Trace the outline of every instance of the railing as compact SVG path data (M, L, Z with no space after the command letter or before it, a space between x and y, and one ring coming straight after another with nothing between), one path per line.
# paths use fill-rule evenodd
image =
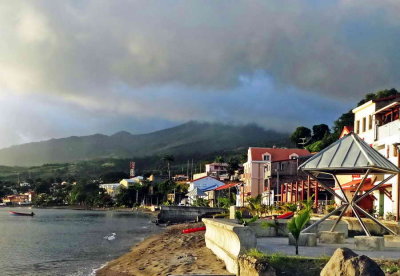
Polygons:
M377 136L378 139L382 139L390 136L399 135L400 133L400 120L396 120L378 127Z

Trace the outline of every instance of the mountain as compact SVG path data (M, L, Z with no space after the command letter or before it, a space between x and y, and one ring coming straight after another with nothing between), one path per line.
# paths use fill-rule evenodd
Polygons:
M109 136L100 134L79 137L75 136L64 138L18 145L6 148L0 150L0 165L16 166L26 166L39 165L47 163L61 163L102 158L121 158L146 157L168 153L177 156L184 155L184 156L234 150L251 146L270 146L275 145L288 146L288 134L264 129L255 125L236 126L218 123L202 123L192 121L175 127L146 134L134 135L126 131L122 131Z

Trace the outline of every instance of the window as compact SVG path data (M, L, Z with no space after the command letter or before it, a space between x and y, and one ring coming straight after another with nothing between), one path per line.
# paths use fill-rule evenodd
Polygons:
M366 118L365 116L362 120L362 131L365 132L366 130Z
M285 166L284 165L286 164L282 163L280 165L280 169L281 171L284 170Z
M359 134L360 132L360 122L358 119L356 122L356 133Z
M263 160L266 161L270 161L270 155L269 154L265 154L264 156L263 154Z
M397 146L393 145L393 154L396 158L398 155L398 150Z
M372 115L369 115L369 127L368 128L369 130L372 129L373 122L372 121L373 119Z

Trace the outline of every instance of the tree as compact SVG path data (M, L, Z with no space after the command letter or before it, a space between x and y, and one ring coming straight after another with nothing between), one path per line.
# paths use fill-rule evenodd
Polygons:
M288 222L288 229L289 231L293 236L295 240L295 252L297 256L298 254L298 242L301 232L309 221L310 219L311 211L307 209L305 209L301 211L294 217Z
M398 95L400 94L395 88L391 88L393 89L386 89L378 91L374 93L369 93L365 95L364 99L363 99L359 102L357 106L360 106L365 103L371 100L374 100L388 97Z
M177 186L175 182L171 180L167 180L163 182L162 182L157 185L157 189L160 195L161 194L163 197L164 201L166 200L167 196L167 194L173 191Z
M334 123L333 130L335 134L340 135L340 134L345 126L354 126L354 114L351 109L350 111L347 112L342 114Z
M312 127L313 133L312 137L313 141L318 141L324 138L325 136L330 134L330 130L328 126L329 125L323 124L318 124L320 125L315 125Z
M298 127L297 127L295 131L291 134L290 139L293 143L294 143L299 147L301 142L303 138L309 139L311 136L311 131L309 128L302 126Z
M131 207L135 204L136 200L136 191L133 187L125 188L124 186L120 186L117 194L116 195L116 202L118 206L122 206Z
M229 177L235 174L235 171L239 169L239 160L237 158L233 157L229 159L228 163L227 172L229 176Z
M164 155L162 158L163 161L167 162L168 174L170 180L171 178L171 176L170 163L174 161L175 159L173 155Z
M216 156L214 162L217 163L224 163L225 161L224 157L220 156Z

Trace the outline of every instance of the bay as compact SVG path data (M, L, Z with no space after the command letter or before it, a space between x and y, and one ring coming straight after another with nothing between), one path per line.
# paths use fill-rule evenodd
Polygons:
M129 251L132 246L140 242L146 237L160 231L159 227L150 222L150 217L142 213L107 211L90 211L59 209L44 209L10 208L0 208L0 275L72 275L76 276L93 274L94 269L98 268L107 262ZM11 216L7 211L28 212L35 212L35 217ZM103 238L112 234L116 233L114 241Z

